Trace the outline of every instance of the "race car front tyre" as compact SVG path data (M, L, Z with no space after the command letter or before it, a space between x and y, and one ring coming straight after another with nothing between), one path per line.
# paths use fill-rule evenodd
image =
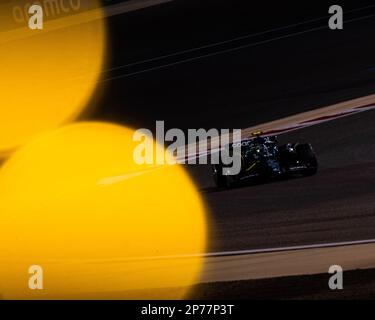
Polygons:
M227 187L227 177L223 175L222 170L222 166L220 165L213 165L212 168L214 181L216 185L218 188L222 188Z
M236 175L224 175L223 173L223 169L222 165L213 165L212 167L214 180L217 187L220 188L230 188L235 185L238 181L238 176Z
M301 161L307 167L302 173L302 175L307 176L315 175L317 173L318 167L318 162L315 154L311 145L309 144L300 144L296 146L296 150L298 155L299 161Z

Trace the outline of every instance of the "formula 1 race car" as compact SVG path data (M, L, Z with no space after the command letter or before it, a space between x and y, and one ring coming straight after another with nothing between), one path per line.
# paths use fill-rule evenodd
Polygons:
M229 168L224 175L226 166L222 162L212 166L214 179L217 187L229 187L238 182L246 180L265 178L272 179L281 178L285 178L296 175L304 176L308 176L316 174L318 169L318 162L315 154L310 144L290 143L279 146L277 136L262 137L262 132L255 132L252 137L236 143L240 143L242 148L234 148L234 143L224 147L229 148L228 152L235 154L235 149L240 150L241 166L240 173L232 175Z

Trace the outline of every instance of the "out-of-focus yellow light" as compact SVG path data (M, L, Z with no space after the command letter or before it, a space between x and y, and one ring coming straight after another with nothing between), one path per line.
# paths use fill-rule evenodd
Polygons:
M14 7L5 4L0 7L0 15L5 22L0 21L0 86L1 90L0 101L0 157L6 156L17 147L29 141L34 137L39 134L52 129L75 118L87 105L95 89L104 60L105 50L105 27L101 8L98 1L93 0L88 11L77 10L67 15L57 15L56 7L53 11L56 15L51 15L51 5L49 1L45 15L44 30L32 30L28 28L27 11L25 5L30 6L31 1L17 1L17 5L24 10L25 22L15 22L12 15ZM56 5L55 1L52 6Z
M13 154L0 170L0 297L5 298L35 299L42 298L103 298L148 298L152 288L180 288L180 290L162 290L151 298L183 298L187 292L186 287L193 284L201 271L202 259L199 255L204 252L206 244L206 227L205 210L198 192L189 177L181 166L161 165L154 167L150 165L135 165L132 153L137 142L133 142L133 131L123 127L101 123L76 123L39 137ZM29 290L28 283L30 276L27 271L32 264L43 267L44 290Z

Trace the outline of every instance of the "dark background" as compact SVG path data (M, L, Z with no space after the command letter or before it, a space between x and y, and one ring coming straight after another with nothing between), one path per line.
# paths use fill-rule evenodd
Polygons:
M121 123L136 128L141 127L154 128L156 120L165 120L167 128L242 128L367 94L375 91L372 85L375 73L370 71L374 64L374 18L350 22L375 13L374 7L358 10L373 3L370 1L340 1L334 4L342 5L344 12L344 30L333 31L328 28L328 9L333 3L304 2L299 4L289 1L274 2L189 0L185 1L175 1L154 7L108 18L108 27L110 39L107 69L115 69L103 72L103 81L100 85L102 96L94 98L97 108L92 118ZM232 39L242 37L238 40L141 63L137 62ZM201 55L211 55L198 59ZM224 50L228 52L214 54Z

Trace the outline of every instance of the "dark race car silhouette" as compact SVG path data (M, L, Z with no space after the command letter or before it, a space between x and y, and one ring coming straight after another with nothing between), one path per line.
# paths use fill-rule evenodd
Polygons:
M230 168L221 162L212 166L214 179L217 187L229 187L241 181L247 180L264 178L269 179L286 178L294 175L309 176L316 174L318 169L318 161L310 143L289 143L279 146L277 136L272 136L262 137L262 132L255 132L252 138L241 140L240 144L241 170L238 174L230 174ZM226 146L231 154L235 153L234 143Z

